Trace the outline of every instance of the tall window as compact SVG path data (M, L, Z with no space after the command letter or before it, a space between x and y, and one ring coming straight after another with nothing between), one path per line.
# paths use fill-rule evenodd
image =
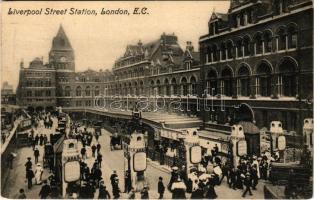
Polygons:
M277 32L277 42L278 50L285 50L286 48L286 35L285 31L283 27L281 27Z
M176 80L174 77L171 81L172 93L172 95L177 95L178 94L177 91L177 85Z
M297 27L293 25L289 27L288 30L288 48L290 49L292 48L296 48L297 46Z
M91 96L91 93L90 86L87 86L85 90L85 95L87 96Z
M219 53L217 45L213 45L212 50L213 50L212 54L213 52L213 62L218 61L219 61Z
M272 32L268 31L264 32L263 38L264 40L264 47L265 53L268 53L272 51Z
M217 81L217 74L214 70L210 70L207 76L207 93L211 95L211 96L215 96L218 92Z
M244 49L244 56L250 56L250 45L251 41L249 36L245 36L247 37L244 37L243 43Z
M221 60L226 60L226 47L224 43L222 43L221 46L220 50L221 54Z
M71 97L71 90L70 86L66 86L65 89L65 96L69 97L70 95Z
M212 48L210 47L208 47L207 50L206 60L208 63L212 62Z
M76 96L82 96L82 90L80 86L79 85L76 89Z
M222 94L226 95L227 96L232 96L232 72L230 68L228 67L223 70L221 75L222 81L221 85L222 89Z
M234 46L232 41L230 40L228 40L227 45L227 57L228 59L232 59L233 57L233 46Z
M196 80L196 79L193 75L190 80L191 86L191 94L193 95L197 95Z
M286 59L288 60L284 60L279 67L280 74L278 78L279 94L280 95L289 97L293 97L296 96L296 91L297 87L296 82L296 64L294 61L290 60Z
M258 66L257 73L256 84L257 90L257 94L259 94L261 96L270 96L271 94L271 72L272 72L271 68L268 64L263 62Z
M181 80L181 84L182 92L181 94L184 96L187 96L188 92L188 89L187 80L184 76Z
M97 86L96 85L95 90L94 92L95 96L99 96L100 93L99 86Z
M168 79L165 79L165 82L164 82L166 90L166 95L169 96L170 96L170 87Z
M257 33L254 38L255 54L262 54L263 50L263 46L262 37L260 33Z
M243 57L243 53L242 46L243 40L241 39L239 39L236 43L237 56L238 58Z
M240 67L238 71L238 94L241 96L249 96L250 94L250 74L249 70L247 66L244 65Z

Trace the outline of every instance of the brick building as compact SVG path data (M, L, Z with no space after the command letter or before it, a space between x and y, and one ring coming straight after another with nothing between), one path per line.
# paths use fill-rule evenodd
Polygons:
M244 127L246 134L256 134L250 132L255 132L264 127L269 128L271 121L282 121L284 130L295 131L301 135L304 118L312 118L313 64L313 12L312 1L306 0L291 1L287 0L265 0L261 1L253 0L239 1L233 0L227 13L213 13L208 24L209 34L200 37L201 78L202 90L207 92L208 99L212 99L213 104L211 108L202 110L205 126L209 131L230 130L230 124L241 123Z

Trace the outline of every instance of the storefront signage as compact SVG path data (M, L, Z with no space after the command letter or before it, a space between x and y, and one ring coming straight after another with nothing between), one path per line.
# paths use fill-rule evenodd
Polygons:
M80 165L78 161L73 161L65 163L64 168L64 178L65 182L71 182L76 181L80 179Z
M237 142L237 155L239 156L243 156L247 154L247 144L245 140L241 140Z
M31 126L31 119L26 119L22 121L21 122L20 124L21 128L23 128Z
M133 159L133 167L135 172L138 172L145 171L147 166L146 159L146 153L144 152L138 152L134 154Z
M201 146L194 146L190 148L190 160L192 164L197 164L201 162L202 156L202 150Z
M278 150L283 151L281 150L285 150L286 146L286 140L285 136L281 135L283 136L279 136L278 139Z

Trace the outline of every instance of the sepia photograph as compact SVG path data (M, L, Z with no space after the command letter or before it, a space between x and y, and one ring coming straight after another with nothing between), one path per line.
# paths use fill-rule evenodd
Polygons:
M1 198L8 199L309 199L313 197L313 0L229 0L185 1L114 1L4 1L0 3L1 12L1 146Z

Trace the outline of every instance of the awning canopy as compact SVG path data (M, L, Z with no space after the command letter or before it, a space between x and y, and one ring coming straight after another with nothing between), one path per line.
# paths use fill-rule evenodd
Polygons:
M240 120L239 125L242 125L245 134L259 134L260 132L259 128L253 123L248 121L241 121Z

